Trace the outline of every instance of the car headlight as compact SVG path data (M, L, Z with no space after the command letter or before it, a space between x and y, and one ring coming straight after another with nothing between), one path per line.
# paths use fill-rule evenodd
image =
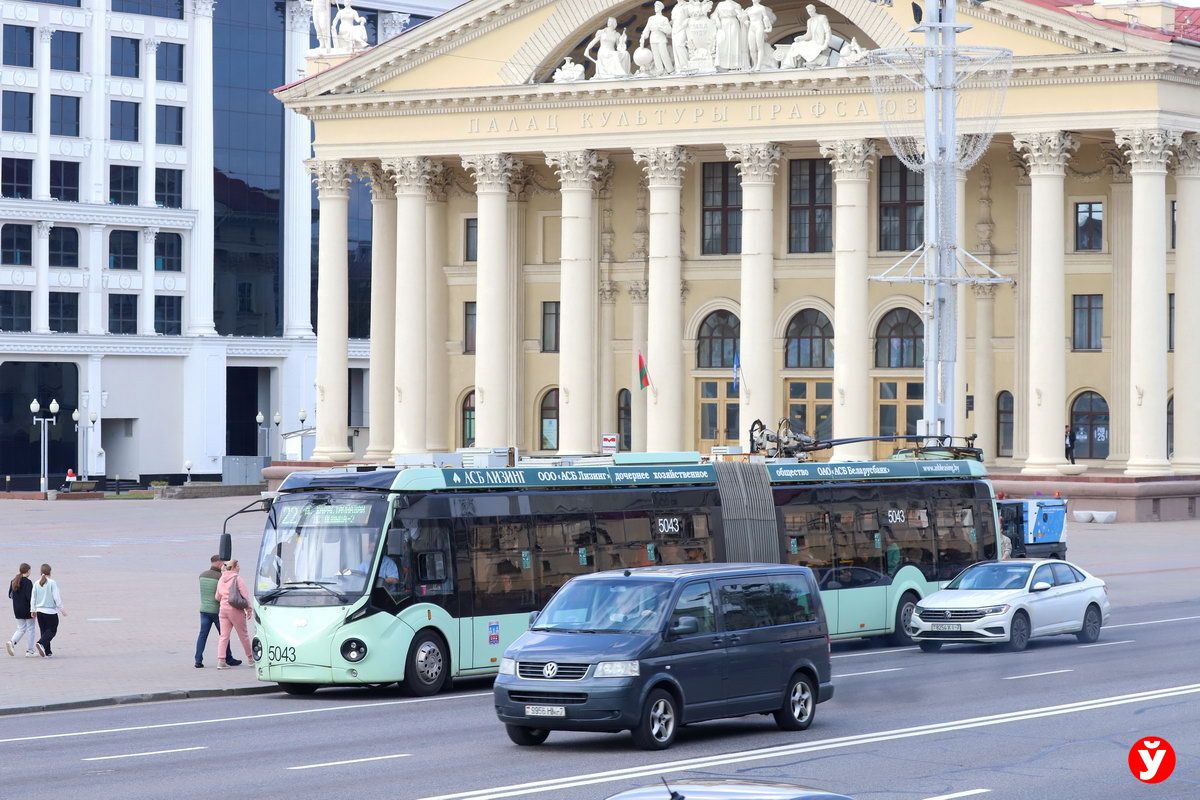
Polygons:
M1006 604L979 609L983 616L988 616L1006 613L1010 607L1010 606Z
M514 659L505 657L501 659L499 667L499 674L513 676L516 672L516 663Z
M636 661L612 661L610 662L601 662L597 664L594 676L600 678L633 677L640 675L640 662Z

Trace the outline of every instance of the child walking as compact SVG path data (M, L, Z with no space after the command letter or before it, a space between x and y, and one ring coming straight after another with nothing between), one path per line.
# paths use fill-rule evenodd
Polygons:
M51 566L43 563L40 568L40 579L33 584L33 607L37 618L40 636L36 644L38 654L44 657L52 657L51 643L57 633L60 614L66 615L57 583L51 577Z
M21 563L17 574L10 583L8 595L12 602L14 614L17 621L17 629L5 644L8 655L15 656L15 646L20 644L22 638L28 637L26 657L36 657L38 653L34 650L35 628L35 616L32 605L33 583L28 577L32 567L26 563Z

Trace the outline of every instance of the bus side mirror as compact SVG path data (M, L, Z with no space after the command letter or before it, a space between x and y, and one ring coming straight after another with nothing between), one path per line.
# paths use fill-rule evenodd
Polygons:
M219 540L218 557L223 561L228 561L232 559L232 538L230 533L222 533Z
M1033 584L1030 591L1037 593L1047 591L1052 588L1050 583L1044 581L1040 581Z

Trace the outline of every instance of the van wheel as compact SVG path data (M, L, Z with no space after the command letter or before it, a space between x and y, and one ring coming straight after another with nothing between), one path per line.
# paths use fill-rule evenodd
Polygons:
M935 641L927 641L920 641L918 644L922 652L929 653L934 653L940 651L943 642Z
M906 592L900 599L896 610L894 631L888 638L888 643L897 646L910 646L915 643L908 630L912 618L916 611L916 606L919 598L911 592Z
M440 691L445 683L449 659L442 638L430 631L424 631L417 635L410 647L405 667L403 687L413 694L419 696L430 696Z
M514 725L506 725L506 731L511 741L520 746L537 746L543 744L548 738L550 731L546 729L533 728Z
M317 684L293 683L279 683L280 688L289 695L298 696L305 696L314 694L319 687Z
M654 689L646 700L639 723L631 732L635 744L640 750L664 750L672 744L677 733L679 714L675 698L668 692L662 689Z
M816 695L811 679L803 673L797 673L792 679L785 694L783 705L773 713L776 724L783 730L792 731L801 731L809 728L815 715Z
M1088 606L1084 618L1081 630L1077 634L1077 640L1081 643L1088 644L1096 642L1100 636L1102 621L1100 610L1093 604Z
M1027 648L1031 635L1031 627L1029 618L1023 611L1019 611L1014 615L1010 630L1010 638L1006 649L1011 652L1019 652L1023 651Z

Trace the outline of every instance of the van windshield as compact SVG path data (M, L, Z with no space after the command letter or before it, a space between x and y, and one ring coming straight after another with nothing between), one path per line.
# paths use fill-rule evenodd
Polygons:
M538 631L548 631L590 633L652 633L661 629L667 610L667 606L673 585L663 581L633 581L626 579L608 580L578 580L570 582L554 595L531 629Z

